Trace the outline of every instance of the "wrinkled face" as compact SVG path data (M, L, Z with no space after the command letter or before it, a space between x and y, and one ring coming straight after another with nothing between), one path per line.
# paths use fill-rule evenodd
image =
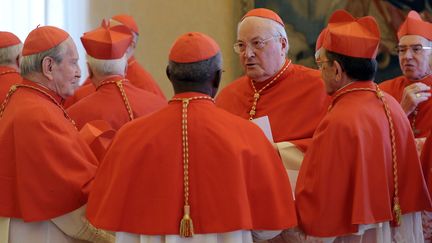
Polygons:
M247 76L256 81L260 82L273 77L282 67L285 61L285 55L288 44L286 39L280 36L272 25L271 20L255 17L247 17L239 25L237 37L237 45L241 45L243 50L239 54L241 65L242 65Z
M428 49L422 49L422 47L430 47L429 41L423 37L416 35L406 35L401 38L398 45L399 53L398 51L400 67L403 73L408 79L412 80L416 80L421 79L430 73L430 62L432 50Z
M52 68L53 76L53 80L56 93L65 98L73 95L75 91L78 87L81 74L81 71L78 62L79 56L75 45L72 39L70 37L65 43L66 47L63 51L63 60L59 63L54 62Z
M321 75L325 85L326 91L330 96L340 88L336 79L335 71L336 66L329 61L325 54L325 50L326 49L322 48L317 51L317 52L315 56L317 65L318 66L320 71L321 71Z

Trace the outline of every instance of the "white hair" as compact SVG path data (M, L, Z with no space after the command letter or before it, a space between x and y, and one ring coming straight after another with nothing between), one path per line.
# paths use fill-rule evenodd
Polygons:
M4 48L0 48L0 65L6 65L15 64L17 59L17 58L21 52L23 44L21 43L19 43L19 44L11 46L6 47Z
M21 75L24 76L31 73L35 72L42 73L42 62L44 58L48 56L53 58L56 63L60 63L62 60L67 48L67 42L68 40L72 40L71 37L67 37L69 38L67 39L58 45L52 48L45 51L30 55L22 57L20 64Z
M124 76L125 74L125 70L127 63L127 58L124 54L121 58L117 59L111 59L107 60L101 59L97 59L87 55L87 61L89 66L94 73L101 75L120 75Z
M272 35L275 36L279 36L285 39L287 43L286 54L287 54L289 50L289 46L287 34L285 28L279 23L273 20L266 18L259 17L255 16L252 16L248 17L239 22L237 26L237 36L241 25L246 19L253 18L257 20L264 22L262 23L266 23L270 26Z
M132 40L133 42L138 43L139 35L136 33L132 31L131 31L133 39Z

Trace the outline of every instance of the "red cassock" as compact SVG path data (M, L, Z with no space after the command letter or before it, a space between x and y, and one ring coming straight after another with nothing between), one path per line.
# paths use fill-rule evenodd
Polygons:
M425 177L426 182L428 186L429 192L432 195L432 147L432 135L430 135L426 141L423 148L421 156L421 160Z
M0 198L0 216L18 218L28 221L41 221L60 216L80 207L86 203L90 185L94 177L96 170L97 161L87 144L82 140L73 124L65 116L61 108L57 105L46 95L36 90L25 87L17 89L10 99L0 120L0 190L3 194ZM24 80L23 84L41 89L60 103L61 97L53 92L33 82Z
M344 235L357 232L359 224L373 224L378 222L389 221L393 218L392 210L394 189L392 153L389 124L382 103L378 98L375 92L360 90L342 94L347 90L361 88L375 89L375 84L369 81L353 83L336 92L333 97L340 96L332 101L333 106L316 130L311 146L306 154L298 177L296 189L296 205L298 213L300 227L309 235L323 237ZM393 120L396 140L396 145L399 197L402 214L420 211L431 208L431 204L421 167L417 154L413 135L408 121L405 114L395 99L386 93L385 98Z
M417 115L412 114L408 117L411 125L412 124L415 116L415 128L418 132L414 133L416 138L426 137L429 133L432 128L432 98L418 105L418 111ZM401 76L394 79L388 80L384 82L379 85L381 89L391 95L400 103L402 99L403 93L405 87L416 82L421 82L431 87L432 87L432 74L420 80L413 81L408 79L404 76Z
M126 105L119 89L115 83L107 83L107 84L100 86L97 91L79 101L67 109L68 113L76 123L78 128L80 129L88 122L96 120L105 120L116 130L130 120ZM122 82L128 100L135 118L149 114L164 107L167 104L165 100L147 91L138 88L132 85L126 80ZM107 79L102 82L118 81L124 79L120 76L114 76Z
M17 84L22 82L22 78L19 73L19 72L12 68L4 66L0 66L0 102L2 102L6 96L10 88L13 84Z
M326 113L329 102L329 98L325 90L319 71L311 69L298 65L290 64L287 70L272 84L261 92L261 96L258 101L255 118L268 115L270 123L274 142L280 142L289 141L294 143L305 151L310 140L318 124ZM217 97L216 105L234 114L244 118L249 119L249 115L254 99L254 91L249 77L243 76L224 88ZM272 79L255 84L257 91L265 86Z
M258 229L268 230L289 228L296 225L296 216L291 191L285 170L277 154L260 129L255 125L216 107L210 100L191 100L188 108L189 178L191 216L196 234L217 233L239 230ZM179 227L183 212L184 195L183 189L182 126L182 101L173 101L165 108L147 117L137 119L127 124L119 130L101 165L90 196L87 211L87 217L95 226L114 231L121 231L149 235L179 234ZM187 98L205 95L191 92L177 95L174 98Z

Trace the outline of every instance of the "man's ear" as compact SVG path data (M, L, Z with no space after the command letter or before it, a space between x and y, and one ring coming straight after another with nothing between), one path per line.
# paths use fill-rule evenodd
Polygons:
M88 62L86 64L88 72L88 75L90 79L93 78L94 74Z
M17 66L20 67L20 55L17 56L15 61Z
M343 69L339 62L338 61L334 61L333 64L335 68L335 75L336 81L340 81L342 79Z
M284 53L288 53L287 52L289 49L289 44L287 39L283 37L280 37L280 39L282 46L282 50Z
M218 70L215 72L215 76L213 81L212 82L212 87L216 89L220 88L219 87L222 76L223 70Z
M53 70L54 62L55 62L53 58L48 56L47 56L45 57L44 57L41 64L42 66L42 73L47 79L52 80L53 80Z
M215 97L219 87L222 76L222 74L223 70L217 70L215 73L214 78L211 83L211 97L213 98Z
M170 75L169 67L167 65L166 70L166 74L169 80L171 80Z
M132 41L130 45L132 48L132 50L135 50L136 49L136 45L137 45L135 41Z

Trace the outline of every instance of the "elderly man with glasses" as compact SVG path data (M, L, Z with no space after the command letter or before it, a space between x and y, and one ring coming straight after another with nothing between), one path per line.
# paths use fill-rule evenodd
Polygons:
M237 36L237 41L234 45L234 51L239 54L240 61L244 69L245 75L237 79L220 92L215 103L220 107L243 118L252 120L263 117L268 118L272 137L286 168L292 170L298 170L304 153L316 127L326 112L328 105L328 98L319 71L295 64L287 57L289 43L282 19L274 12L267 9L261 8L251 10L243 17L238 25Z
M432 127L432 102L430 102L432 79L430 62L432 53L431 47L432 33L432 24L421 19L418 13L414 11L410 11L404 23L401 25L397 34L399 41L396 50L399 56L400 67L404 75L384 82L380 84L381 89L390 94L398 100L409 119L415 136L420 147Z

